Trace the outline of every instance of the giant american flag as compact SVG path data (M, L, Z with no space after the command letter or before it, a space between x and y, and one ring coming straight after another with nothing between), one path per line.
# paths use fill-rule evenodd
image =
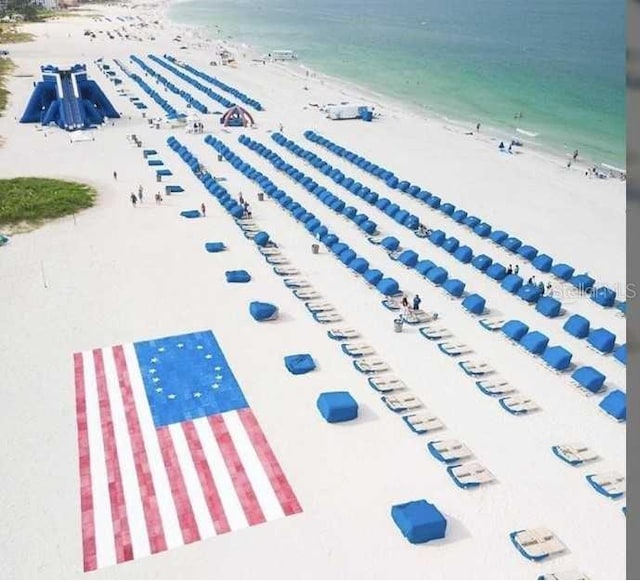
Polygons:
M302 510L276 458L242 392L212 332L205 331L87 351L74 354L80 474L82 535L84 570L88 571L143 557L210 537L297 513Z

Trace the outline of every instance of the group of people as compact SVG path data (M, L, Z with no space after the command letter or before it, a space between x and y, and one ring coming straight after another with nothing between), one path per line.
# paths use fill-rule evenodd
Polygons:
M133 191L130 195L130 199L133 207L135 208L138 202L143 203L144 195L144 191L142 185L139 185L137 196ZM155 204L162 204L163 199L159 191L155 195ZM116 176L114 171L114 173L114 179Z
M552 297L553 293L552 285L549 281L546 285L541 281L536 283L536 278L534 274L528 278L527 283L528 285L532 285L537 284L537 285L540 290L542 295L546 294ZM507 275L514 274L518 276L520 269L518 264L513 265L509 264L506 271Z
M411 307L408 298L406 295L404 295L401 302L403 310L403 314L405 317L410 315L411 311L418 311L420 308L421 301L420 295L416 294L413 299Z
M243 208L243 218L250 218L252 217L252 213L250 205L244 198L242 192L240 192L238 198L240 204Z

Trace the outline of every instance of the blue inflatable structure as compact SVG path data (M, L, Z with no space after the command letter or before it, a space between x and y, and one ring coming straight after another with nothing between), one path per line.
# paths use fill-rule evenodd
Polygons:
M447 522L445 518L436 507L425 500L420 500L392 506L391 513L392 518L406 539L413 544L424 543L433 540L444 538L446 533Z
M273 320L277 318L278 314L278 310L277 306L269 303L265 303L257 301L250 302L249 310L251 315L255 320L260 322L269 320Z
M317 407L324 419L330 423L335 423L349 421L358 417L358 405L355 399L351 396L349 392L343 391L325 392L321 393L317 400Z
M295 354L284 357L284 360L287 370L294 375L304 374L313 370L316 366L310 354Z
M69 69L64 69L50 65L41 66L42 80L37 83L19 123L39 123L46 126L54 123L59 127L69 131L82 130L103 123L106 118L119 118L120 116L96 82L87 78L86 65L77 64Z

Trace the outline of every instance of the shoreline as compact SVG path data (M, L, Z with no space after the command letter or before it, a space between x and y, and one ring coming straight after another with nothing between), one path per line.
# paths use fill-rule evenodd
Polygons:
M486 124L480 119L475 120L458 118L455 113L446 114L433 105L416 103L409 98L404 99L360 84L358 82L319 71L299 60L288 63L271 63L271 66L279 66L295 75L294 67L298 67L303 71L310 71L309 80L315 79L354 99L377 104L395 114L412 113L418 120L436 123L444 127L451 126L454 132L483 139L489 143L497 144L502 140L507 146L511 139L517 138L530 151L550 161L556 161L563 165L570 159L574 148L568 146L545 142L543 138L538 142L516 131L516 126ZM226 47L234 54L245 53L247 60L259 60L264 52L254 45L243 40L224 36L224 29L217 24L209 23L196 24L171 17L170 12L182 4L188 4L192 0L164 0L162 10L163 18L174 25L196 32L197 36ZM626 159L620 167L620 162L610 162L588 155L579 155L578 165L583 168L600 167L605 163L626 170ZM481 131L479 137L475 128L477 122L481 122ZM217 37L216 32L220 33L223 37Z

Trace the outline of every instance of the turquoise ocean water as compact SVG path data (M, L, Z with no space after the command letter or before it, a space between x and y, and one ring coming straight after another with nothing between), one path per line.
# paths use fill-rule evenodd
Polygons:
M169 17L178 22L220 27L224 37L247 43L265 52L275 49L291 49L297 52L302 62L315 70L356 83L380 93L472 125L477 121L511 132L517 126L540 134L536 141L558 152L579 150L593 161L625 166L625 1L619 0L192 0L172 6ZM522 120L514 120L515 112L522 112Z

